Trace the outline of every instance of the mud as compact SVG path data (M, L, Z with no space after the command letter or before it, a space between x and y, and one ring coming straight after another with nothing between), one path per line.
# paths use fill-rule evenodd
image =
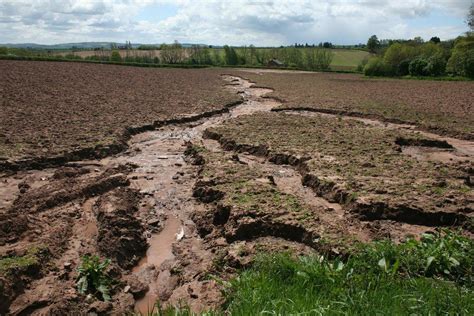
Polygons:
M134 129L124 153L98 160L82 161L58 168L23 171L2 175L0 185L0 259L27 256L34 244L41 248L30 266L13 269L0 278L0 314L121 314L133 312L149 313L157 299L163 304L178 305L184 303L197 312L219 307L223 301L221 286L208 275L217 275L225 280L237 270L250 264L254 255L263 249L272 251L291 250L298 254L324 251L338 255L350 242L387 238L400 241L407 235L432 230L430 226L408 221L400 223L397 218L383 217L364 218L353 212L343 200L315 193L322 187L307 175L304 166L309 157L272 152L265 146L241 145L223 140L208 130L237 117L270 111L281 104L278 100L266 97L272 90L254 84L239 77L223 76L229 84L226 89L238 94L244 100L223 111L187 117L177 121ZM112 302L102 302L78 294L75 288L76 270L84 254L96 254L113 259L108 273L117 281L111 289ZM232 194L254 195L263 200L253 205L242 204L234 209L231 202ZM453 148L443 148L446 152L470 156L470 147L445 139ZM249 185L249 189L234 187L243 180ZM402 151L419 145L400 145Z

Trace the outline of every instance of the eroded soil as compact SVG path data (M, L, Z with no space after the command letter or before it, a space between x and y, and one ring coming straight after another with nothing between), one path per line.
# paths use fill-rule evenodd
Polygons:
M261 251L290 251L296 254L324 252L330 255L345 253L353 243L385 238L398 240L443 226L457 226L470 235L473 203L473 172L472 143L416 133L411 126L399 126L302 112L280 113L269 112L282 104L268 96L272 89L259 88L249 81L235 76L222 76L227 82L227 90L245 100L228 111L205 118L195 118L140 133L131 138L124 153L99 160L71 162L57 168L4 173L0 179L0 290L0 312L16 315L37 314L121 314L134 311L146 313L156 299L165 304L188 304L195 312L219 307L223 301L221 284L215 279L228 279L239 269L250 264L254 255ZM77 294L75 284L80 257L86 254L99 254L113 260L109 272L115 281L112 287L112 302L107 302Z
M270 73L259 70L232 71L233 74L247 78L253 81L258 85L273 88L274 92L268 95L282 101L282 109L302 109L326 113L357 116L391 122L413 124L423 130L469 140L474 140L474 82L455 82L422 80L375 79L353 74L303 73L280 73L280 71Z

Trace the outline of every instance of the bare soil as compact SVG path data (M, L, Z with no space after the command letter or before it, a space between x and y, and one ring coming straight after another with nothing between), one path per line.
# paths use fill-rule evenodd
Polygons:
M222 89L223 82L217 70L165 69L150 69L109 65L93 65L73 63L49 62L28 62L2 60L0 67L0 170L41 167L60 164L67 161L91 158L99 158L124 150L130 134L159 126L186 116L209 114L225 110L227 106L239 101L238 97Z
M274 92L267 96L279 99L282 103L281 108L300 109L327 113L357 116L373 118L390 122L415 124L419 128L437 133L470 140L474 140L474 86L474 82L457 82L422 80L371 79L355 74L337 74L301 72L297 73L287 72L283 73L249 70L251 71L234 71L233 74L250 79L258 85L273 88Z
M471 225L474 206L474 195L469 183L473 170L473 156L460 154L460 160L446 163L437 160L417 159L403 152L403 148L412 143L417 148L424 146L444 151L446 147L454 151L449 144L432 139L427 139L413 132L373 126L354 120L345 120L324 116L305 116L280 113L267 113L242 117L206 131L206 136L219 141L226 149L243 152L247 152L266 157L277 164L287 164L296 166L304 177L303 182L314 189L315 193L332 201L344 204L346 209L366 220L388 219L413 224L423 224L429 226Z
M147 108L134 112L118 101L109 106L117 106L125 128L163 114L163 122L135 128L119 154L97 159L58 162L61 167L29 164L27 170L9 170L0 175L0 314L22 315L105 314L146 313L156 299L163 304L179 305L185 303L197 312L217 308L223 303L221 280L228 280L240 269L249 265L260 251L290 251L296 255L323 252L331 256L346 254L355 243L385 238L396 241L444 226L459 228L472 237L473 192L474 176L472 142L417 131L418 126L385 123L381 121L300 111L271 112L282 105L280 100L268 97L273 91L236 76L218 76L220 70L173 70L168 73L150 71L139 74L140 78L169 77L173 85L179 85L184 93L159 92L173 107ZM113 261L108 273L114 280L111 290L112 302L105 302L77 293L75 284L81 257L86 254L98 254ZM65 140L60 142L66 151L74 136L64 129ZM40 89L35 85L23 92L33 100ZM179 101L201 100L188 112L190 105ZM151 98L151 94L137 87L131 89ZM113 72L127 72L126 68L113 67ZM182 87L183 83L192 81L195 87ZM194 115L181 119L174 119L183 113ZM34 67L51 67L49 62ZM91 84L80 81L84 89ZM157 85L167 90L161 81Z

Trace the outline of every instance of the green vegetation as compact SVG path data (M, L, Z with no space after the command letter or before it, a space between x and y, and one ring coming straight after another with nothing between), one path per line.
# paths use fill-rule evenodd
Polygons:
M72 51L62 54L45 50L17 49L0 47L0 59L64 61L83 61L124 64L139 66L157 66L161 67L169 65L174 67L234 66L247 67L266 67L270 61L275 59L282 63L279 67L287 69L320 70L354 71L361 62L370 55L366 51L351 49L339 49L321 47L301 47L257 48L252 45L248 47L236 47L224 46L224 48L212 48L201 45L195 45L186 49L177 42L170 45L163 44L159 47L149 46L140 47L136 50L130 49L118 51L116 47L110 50L98 49L93 55L82 57L80 53ZM152 52L157 49L158 53ZM140 50L141 54L135 53Z
M120 53L117 50L113 50L111 54L110 61L117 62L121 62L122 60Z
M367 44L367 48L371 53L375 53L377 49L381 48L380 47L380 42L377 37L376 35L372 35L368 40Z
M454 76L460 76L474 78L474 34L469 33L465 36L460 36L453 42L442 42L436 37L425 43L420 39L415 39L407 41L392 41L386 50L379 51L378 56L373 58L367 64L363 66L364 74L370 76L405 76L409 75L415 77L430 76L434 77L447 75ZM374 39L369 39L374 51L378 46L372 43Z
M242 272L240 276L231 281L227 291L226 311L233 315L256 315L261 313L278 315L297 314L335 314L368 315L433 314L463 314L468 315L474 313L474 296L472 278L474 255L474 242L455 233L445 231L434 235L423 235L421 241L410 239L399 245L386 241L360 246L347 260L335 259L328 259L322 256L295 258L287 254L261 254L251 269Z
M105 301L110 301L109 289L111 281L110 277L107 274L106 270L110 263L110 259L105 259L102 263L97 255L92 256L87 255L82 258L81 264L78 269L77 287L79 294L85 294L89 293Z
M16 271L20 270L22 271L27 270L32 267L36 267L40 264L40 260L41 256L47 252L47 247L43 245L40 245L29 248L25 255L21 256L15 256L7 257L0 259L0 274L7 274Z

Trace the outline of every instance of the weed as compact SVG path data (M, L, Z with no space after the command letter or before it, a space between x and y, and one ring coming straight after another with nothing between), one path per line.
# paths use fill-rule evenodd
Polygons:
M87 255L82 258L82 262L78 269L79 274L76 285L79 293L84 294L89 293L101 298L105 301L109 301L111 299L109 294L110 288L111 279L107 274L106 270L110 263L110 259L105 259L102 263L100 259L97 255L91 256Z

